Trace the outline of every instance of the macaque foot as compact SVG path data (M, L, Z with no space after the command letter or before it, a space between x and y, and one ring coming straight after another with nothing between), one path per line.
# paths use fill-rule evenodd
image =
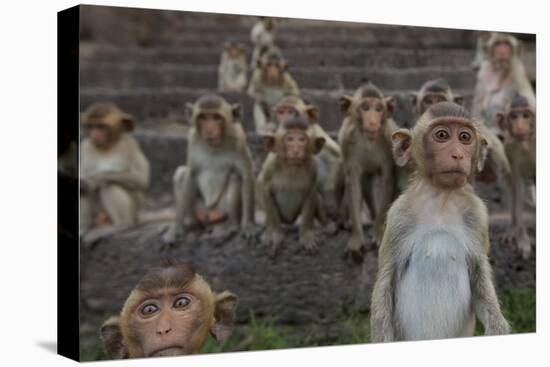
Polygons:
M346 257L351 257L355 263L360 263L363 261L365 248L364 245L364 240L361 238L356 236L352 236L348 242L346 253Z
M204 225L211 225L215 224L220 223L227 219L227 214L223 211L219 209L215 208L214 209L208 210L200 211L197 213L197 217L198 221Z
M529 236L525 227L514 227L507 233L506 233L499 238L504 244L509 245L516 245L520 251L523 259L529 259L531 252L531 243Z
M308 254L313 255L317 254L319 252L317 240L315 234L311 231L309 231L302 234L299 241L300 243Z
M162 241L164 245L168 247L172 247L175 243L178 237L183 237L184 233L181 229L177 229L174 225L170 225L162 236Z
M282 242L284 237L283 233L279 230L271 230L267 229L262 236L262 244L269 248L268 255L271 259L275 257Z

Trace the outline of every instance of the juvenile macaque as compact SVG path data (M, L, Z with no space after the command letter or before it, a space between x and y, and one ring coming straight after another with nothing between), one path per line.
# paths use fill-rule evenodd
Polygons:
M232 333L238 297L228 291L214 293L207 282L187 265L170 265L149 270L132 291L123 306L120 315L109 318L102 326L100 332L105 351L109 358L118 359L186 355L199 353L209 334L219 341L225 340Z
M275 27L274 20L270 18L266 17L259 17L258 21L253 27L251 31L250 37L254 48L251 61L251 67L254 68L256 67L263 54L268 51L274 47L275 33Z
M433 105L425 112L412 130L400 129L392 134L394 159L399 166L405 166L410 160L414 161L416 172L411 183L393 204L388 212L386 226L378 257L378 275L373 289L371 309L371 337L373 342L448 338L474 335L476 317L483 324L486 335L505 334L510 331L509 325L502 315L492 280L491 267L488 259L489 241L487 208L471 187L475 170L482 168L486 142L479 132L479 124L471 119L465 109L455 103L444 102Z
M474 94L473 107L472 112L473 116L482 118L488 127L496 130L496 114L504 109L507 102L511 100L516 94L522 94L533 106L535 102L535 96L519 54L519 44L517 39L510 35L497 33L493 33L487 42L487 47L488 59L483 62L477 76L477 82Z
M245 89L247 82L247 67L244 50L244 43L226 42L224 45L224 49L222 53L221 61L218 70L218 88L220 92L234 91L241 92Z
M266 132L269 127L267 119L271 108L285 96L299 96L299 90L297 84L290 74L286 70L288 64L278 49L272 49L264 54L261 58L253 74L248 90L248 94L255 100L253 114L257 132Z
M364 244L364 237L361 219L361 206L364 199L374 219L373 227L376 243L381 239L386 213L393 199L395 191L395 169L392 156L391 143L391 134L398 128L391 116L394 109L394 97L385 97L379 89L370 82L357 90L353 96L344 96L340 99L341 111L348 114L345 118L339 132L339 142L342 150L343 166L346 182L346 191L352 227L352 234L347 245L347 252L357 261L362 260ZM379 188L374 188L373 181L376 175L381 175L381 184ZM379 205L375 207L375 196L379 197Z
M81 116L81 123L85 131L86 136L81 145L81 160L80 225L80 232L85 243L90 243L106 235L111 234L119 230L136 225L138 220L138 213L145 190L149 187L150 173L149 163L136 140L128 133L133 129L134 121L132 117L122 111L116 105L109 103L100 102L90 105Z
M430 80L423 84L419 91L411 94L411 104L413 105L417 119L432 105L439 102L454 102L461 105L463 103L464 97L460 95L455 95L452 91L446 80L440 78Z
M510 102L505 111L497 114L497 121L504 134L504 146L511 165L512 227L510 232L504 237L511 242L516 242L524 258L529 258L531 253L531 245L523 217L523 208L525 200L525 184L534 184L536 177L536 118L535 107L523 96L517 95Z
M174 176L174 193L176 200L176 219L163 237L165 243L172 244L179 233L184 234L186 229L197 225L205 227L214 226L231 230L240 227L248 236L250 227L253 223L254 199L253 168L252 157L246 141L246 137L239 121L240 105L230 105L222 97L215 95L202 96L194 105L187 104L187 111L192 127L188 135L187 165L178 168Z
M261 241L270 248L270 256L275 256L278 249L284 239L282 224L293 224L301 214L299 241L308 253L317 253L318 247L313 228L315 214L319 200L316 189L317 171L317 163L313 156L320 152L325 141L323 137L313 135L306 120L300 116L296 116L289 119L282 124L273 135L264 136L266 147L275 154L275 159L266 160L262 169L262 174L259 178L263 203L267 218L266 229Z

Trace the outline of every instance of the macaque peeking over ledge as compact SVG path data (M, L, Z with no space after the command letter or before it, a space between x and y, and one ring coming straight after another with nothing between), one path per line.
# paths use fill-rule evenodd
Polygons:
M472 120L465 109L453 102L440 102L428 108L412 130L400 129L392 134L394 160L400 167L412 160L416 169L412 182L390 208L378 258L378 273L371 300L371 336L373 342L451 338L474 335L476 318L483 324L486 335L507 334L511 330L501 311L493 283L488 255L489 251L488 215L486 206L476 194L471 184L476 170L482 169L488 143L480 133L479 124Z
M106 354L110 359L118 359L198 354L210 333L218 342L227 339L232 332L237 304L237 296L227 291L214 293L207 282L188 265L170 265L150 269L131 292L119 315L111 317L101 326L100 332Z

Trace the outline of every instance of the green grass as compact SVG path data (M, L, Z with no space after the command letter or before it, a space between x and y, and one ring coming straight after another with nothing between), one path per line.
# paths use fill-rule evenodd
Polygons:
M368 314L353 313L348 315L343 315L337 324L327 325L312 324L306 325L278 325L273 320L265 319L257 319L252 316L248 324L238 325L231 336L223 343L217 343L213 338L209 337L202 350L203 353L212 353L293 348L332 345L339 345L365 343L369 342ZM499 292L499 298L504 316L511 324L513 333L536 332L536 295L535 290L526 288L509 288ZM96 360L105 358L98 340L97 344L81 347L82 360ZM483 335L483 328L478 321L476 335Z

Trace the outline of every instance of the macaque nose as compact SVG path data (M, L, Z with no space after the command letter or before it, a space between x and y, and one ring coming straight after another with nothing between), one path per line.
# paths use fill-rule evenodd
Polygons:
M157 331L156 331L158 335L164 335L169 333L172 329L170 323L170 321L169 316L165 315L160 315L160 318L157 325Z
M462 160L464 157L464 155L460 150L456 149L452 152L452 158L456 160Z
M172 329L169 327L165 328L158 328L157 330L157 334L159 335L168 334Z

